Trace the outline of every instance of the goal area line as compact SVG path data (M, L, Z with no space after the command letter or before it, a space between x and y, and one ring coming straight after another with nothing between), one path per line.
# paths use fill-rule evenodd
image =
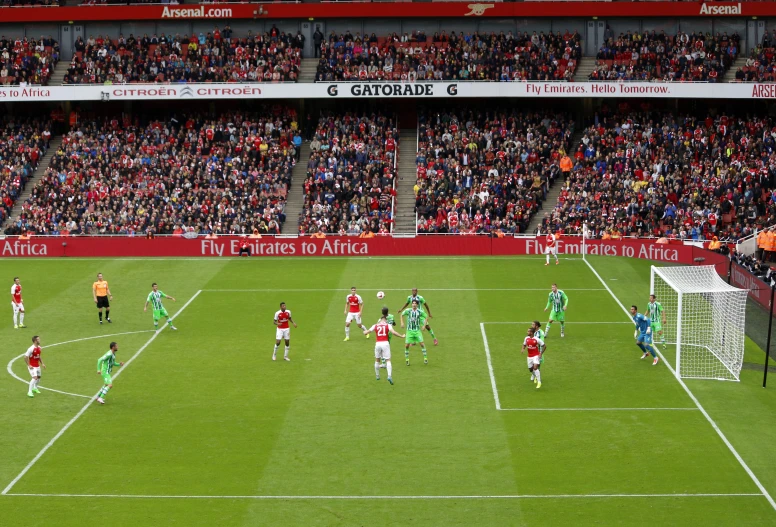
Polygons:
M13 497L59 498L100 498L115 499L119 498L130 499L162 500L166 499L177 500L284 500L515 500L538 499L602 499L625 498L682 498L763 497L762 493L680 493L630 494L626 493L604 494L525 494L503 495L154 495L132 494L80 494L58 493L9 493L4 496Z

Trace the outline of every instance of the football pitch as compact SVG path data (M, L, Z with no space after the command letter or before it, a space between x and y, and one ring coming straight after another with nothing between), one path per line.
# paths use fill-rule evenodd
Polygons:
M8 285L18 275L23 285L27 329L13 330L10 305L0 335L3 343L0 426L0 525L303 525L776 525L776 422L776 387L761 389L761 371L742 370L741 382L679 381L671 373L671 349L657 366L640 358L624 308L637 303L642 313L649 293L649 262L617 258L568 258L546 268L540 258L396 258L113 259L1 260L0 267ZM374 375L374 334L367 340L353 323L350 341L344 343L345 299L352 285L364 299L363 323L375 324L384 304L396 313L415 286L430 304L438 347L425 331L429 364L415 346L405 366L402 339L392 339L394 386ZM541 390L532 383L520 347L531 320L546 322L545 304L553 282L570 297L564 339L555 324L548 335ZM280 302L286 303L299 327L291 329L290 362L271 360L275 334L272 318ZM151 314L142 312L152 282L178 302L164 301L179 331L154 330ZM114 382L104 407L92 401L102 384L95 363L116 340L124 366L113 371ZM39 396L27 398L29 375L22 356L33 335L40 335L45 365ZM113 294L111 324L99 324L91 290L97 272L103 273ZM763 352L747 340L746 363L762 363Z

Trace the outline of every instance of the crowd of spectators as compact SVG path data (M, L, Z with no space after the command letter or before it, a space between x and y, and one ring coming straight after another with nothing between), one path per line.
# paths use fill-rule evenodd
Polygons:
M141 37L119 35L115 40L103 35L91 36L86 40L79 38L75 44L75 53L64 80L65 84L104 84L186 82L293 82L297 80L301 62L304 37L283 32L274 26L265 34L235 37L230 26L226 25L221 30L216 26L212 32L187 35L146 34Z
M771 82L776 81L776 29L770 33L765 31L760 45L752 49L743 67L738 68L735 75L736 81L741 82Z
M31 6L54 7L58 7L60 4L60 0L0 0L0 7L24 7Z
M729 34L694 33L690 34L680 32L675 35L667 35L664 31L658 32L654 31L641 33L628 31L616 37L610 36L599 50L595 68L590 75L590 80L706 82L719 82L740 53L740 37L737 33ZM607 28L607 33L611 36L611 30Z
M295 157L296 115L294 110L278 105L253 113L236 112L213 115L196 114L163 120L152 120L142 124L129 116L95 120L83 120L64 136L64 142L23 207L23 211L6 232L10 234L22 233L64 235L91 234L166 234L181 235L188 231L203 234L278 234L285 219L284 207Z
M55 66L59 60L59 43L50 37L42 37L38 40L23 37L11 38L0 36L0 85L46 85Z
M348 80L447 80L478 81L570 80L582 55L579 33L505 33L447 33L443 31L428 37L421 31L379 38L373 33L369 36L347 32L341 34L331 33L327 40L320 32L313 41L321 47L316 49L316 57L321 55L315 79L321 82Z
M543 218L541 230L555 229L568 234L581 234L584 222L588 224L591 236L616 239L625 236L653 237L673 239L709 240L716 236L721 240L736 240L751 234L758 225L773 225L776 218L776 119L766 117L713 114L702 117L646 110L631 111L625 103L618 113L609 114L605 106L585 130L574 156L574 167L563 186L557 205Z
M399 144L399 133L394 116L378 113L368 113L349 112L344 114L324 113L319 120L310 145L311 150L304 187L304 206L299 221L299 234L345 234L369 237L390 232L393 219L393 199L395 195L394 181Z
M521 112L503 109L485 111L457 109L452 111L426 113L420 117L419 144L417 156L416 211L419 217L417 231L423 233L452 233L501 235L525 232L532 216L541 208L549 187L561 174L561 163L571 145L575 124L566 113L554 113L550 111Z
M4 222L37 166L48 148L51 137L51 123L42 119L32 119L7 116L0 123L0 225Z

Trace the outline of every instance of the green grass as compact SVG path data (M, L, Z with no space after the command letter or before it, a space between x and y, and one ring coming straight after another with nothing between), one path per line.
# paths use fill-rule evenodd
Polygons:
M90 405L0 500L0 524L5 525L695 525L774 525L776 513L667 367L640 360L624 313L582 260L563 260L561 266L543 267L541 260L525 258L387 259L258 259L244 260L2 260L2 276L22 276L29 329L14 331L9 322L0 331L0 360L7 364L27 348L31 335L40 334L44 345L95 337L44 349L45 370L42 385L75 394L93 396L101 384L94 365L111 340L119 341L119 357L125 361L146 347L118 377L105 406ZM776 439L774 388L763 391L759 372L744 370L741 382L691 381L687 385L769 492L776 495L776 461L769 451ZM395 386L374 379L373 345L352 328L351 342L343 342L345 295L355 284L365 300L365 324L376 322L382 303L373 296L378 289L386 292L385 302L395 313L415 286L431 305L439 347L429 346L430 363L423 366L419 349L412 348L410 368L404 365L401 343L393 339ZM26 386L6 373L0 385L0 489L5 488L89 400L48 391L28 400ZM552 281L568 292L570 303L565 339L555 326L550 333L541 391L534 388L519 348L528 325L512 323L547 319L543 310ZM623 304L646 302L650 262L599 257L590 260ZM150 314L141 311L152 280L179 301L165 305L174 314L201 290L176 320L179 331L148 332L109 336L152 329ZM270 361L275 330L270 321L280 301L286 302L300 328L292 330L291 363ZM95 273L104 272L114 294L112 324L99 326L90 293ZM484 326L502 410L496 409L482 336ZM747 361L762 362L762 351L748 342ZM10 366L17 377L29 378L22 359ZM385 497L389 499L337 499L355 496Z

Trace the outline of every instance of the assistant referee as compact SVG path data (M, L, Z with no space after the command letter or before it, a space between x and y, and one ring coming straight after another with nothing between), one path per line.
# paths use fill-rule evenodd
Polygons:
M108 282L104 280L102 273L98 273L97 280L93 285L93 297L98 309L99 319L101 325L103 322L103 308L105 308L106 319L108 323L112 323L110 316L110 305L109 300L113 298L108 285Z

